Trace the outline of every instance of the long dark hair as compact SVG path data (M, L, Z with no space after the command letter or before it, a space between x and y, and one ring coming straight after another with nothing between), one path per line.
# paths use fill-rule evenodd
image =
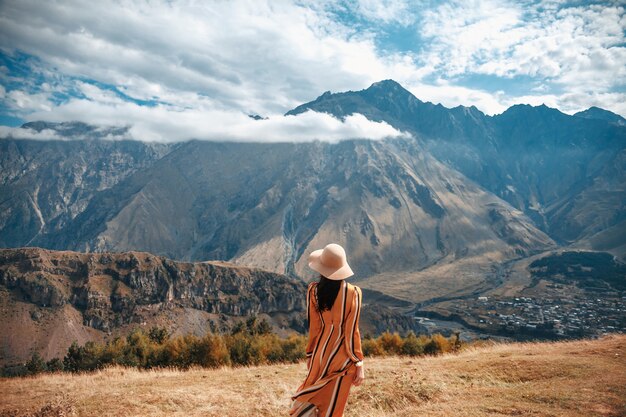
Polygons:
M329 279L322 275L320 275L319 281L317 285L316 298L318 311L330 310L332 307L339 291L341 284L342 280L333 280Z

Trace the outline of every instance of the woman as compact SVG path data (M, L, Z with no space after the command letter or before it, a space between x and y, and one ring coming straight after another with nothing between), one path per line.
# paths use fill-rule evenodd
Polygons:
M309 327L309 336L306 350L308 375L292 397L293 401L289 416L301 417L310 416L341 417L352 385L360 385L364 379L363 358L359 328L359 320L362 297L361 289L344 280L354 274L347 262L344 249L338 244L329 244L322 250L317 250L311 253L309 259L309 267L320 273L319 282L310 282L307 292L307 312Z

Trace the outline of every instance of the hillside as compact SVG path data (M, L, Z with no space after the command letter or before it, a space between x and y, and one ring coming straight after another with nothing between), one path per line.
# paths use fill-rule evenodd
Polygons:
M481 416L508 416L512 415L569 417L578 416L623 416L626 410L626 335L610 335L597 340L551 343L517 343L469 348L461 353L435 357L413 358L392 357L384 358L368 358L366 364L366 380L362 386L352 388L346 411L346 417ZM230 369L178 371L164 370L142 372L134 370L115 368L84 375L46 375L29 378L1 380L3 394L0 398L0 416L41 416L66 415L205 416L238 417L244 415L275 417L285 415L290 396L305 375L305 364L294 364Z
M620 202L623 198L626 183L624 165L626 142L626 129L621 117L605 110L594 108L572 116L546 106L514 105L501 114L493 116L486 115L473 106L449 108L420 100L393 80L383 80L364 90L325 94L286 113L297 114L309 110L328 113L341 118L353 113L361 113L371 120L384 121L397 128L411 133L416 137L420 148L523 212L533 220L534 224L561 245L570 245L608 251L623 258L626 235L623 231L624 209Z
M46 358L56 357L63 354L74 340L83 343L89 340L99 341L115 335L125 334L135 326L164 326L173 333L191 333L201 335L212 329L227 328L234 318L256 314L268 318L277 328L293 326L302 331L305 285L301 282L279 274L220 263L183 263L141 252L88 254L66 251L62 252L31 248L13 250L0 250L0 333L11 336L2 338L0 364L13 363L29 357L36 350Z
M82 184L94 163L107 167L112 163L103 155L95 162L93 157L73 161L71 148L54 151L55 157L43 159L37 152L40 146L26 141L18 143L25 162L3 168L2 189L10 198L3 203L8 216L4 223L0 220L4 246L33 245L52 249L96 252L141 250L179 260L226 260L271 271L310 278L305 255L331 241L339 242L350 252L357 279L385 272L412 272L435 265L470 259L483 265L552 248L555 242L535 226L530 218L433 157L411 141L404 143L360 141L347 141L336 144L319 143L279 144L184 142L150 165L98 189ZM446 286L463 288L483 280L460 267L465 282L448 282ZM60 177L49 175L66 156L73 162ZM66 192L90 194L75 204L66 196ZM8 141L0 141L0 150L18 146ZM69 184L60 178L76 178ZM112 175L105 168L102 175Z
M164 326L172 335L193 334L201 336L210 331L228 331L235 322L253 315L267 319L281 336L294 331L303 333L306 329L305 304L306 284L300 280L276 273L219 262L180 262L143 252L107 253L83 253L67 251L54 251L37 248L0 249L0 334L9 335L0 341L0 365L11 364L26 360L36 351L47 360L63 355L74 340L82 344L88 341L100 341L126 334L136 327ZM375 335L388 329L404 332L410 329L420 331L414 321L382 304L393 305L394 300L369 291L365 296L372 299L363 306L362 330ZM393 306L402 309L402 305Z

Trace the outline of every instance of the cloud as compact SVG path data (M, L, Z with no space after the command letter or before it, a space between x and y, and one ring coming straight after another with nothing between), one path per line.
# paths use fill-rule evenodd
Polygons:
M411 12L408 2L397 0L360 0L355 3L355 11L368 19L374 21L380 21L387 24L391 23L406 26L414 22L416 18L415 14Z
M523 5L512 1L478 0L448 3L425 13L426 24L421 28L424 35L433 41L425 57L435 62L435 68L448 77L469 73L487 74L505 77L525 76L545 78L572 89L582 85L589 90L605 90L617 85L626 84L625 9L618 6L586 5L575 7L563 6L557 9L553 2L539 2L533 5Z
M10 106L17 109L25 109L29 111L38 110L50 111L52 109L52 105L47 94L43 93L31 94L21 90L12 90L5 96L5 102Z
M407 84L412 91L424 92L421 98L452 106L457 104L474 105L489 114L499 113L505 108L518 103L539 104L544 103L570 114L596 105L626 116L626 14L623 2L579 2L543 0L533 2L482 0L459 1L453 0L441 3L423 13L418 29L424 40L424 47L416 61L423 65L423 75L417 83ZM484 81L477 83L467 81L482 76Z
M385 138L407 136L407 134L398 131L385 122L372 122L360 114L355 114L342 121L327 114L310 111L294 116L286 116L276 114L261 120L256 120L245 114L237 111L215 108L209 100L204 103L197 102L195 107L186 108L162 104L147 106L124 100L109 91L87 83L80 83L79 88L85 95L81 98L74 98L49 110L38 111L31 114L32 120L45 120L55 122L66 122L78 120L87 120L93 124L101 126L129 126L127 136L109 138L114 139L128 138L145 141L169 142L193 139L223 141L286 142L301 142L318 140L332 142L348 139L361 139L380 140ZM5 130L3 135L26 139L29 135L23 129ZM34 139L57 138L50 131L35 135Z
M131 97L142 99L158 99L169 102L178 100L181 94L198 94L213 98L220 106L250 111L284 111L312 98L321 91L349 89L392 76L406 66L406 60L399 56L378 57L372 39L356 36L312 9L285 2L254 1L201 3L158 1L147 3L134 2L113 5L106 2L91 2L69 1L58 3L25 0L3 3L0 19L0 42L40 58L65 74L82 77L117 86Z
M29 129L16 128L7 126L0 126L0 141L3 138L19 139L42 140L66 140L68 139L59 135L54 131L49 129L45 129L39 132Z
M522 102L531 103L544 100L566 112L578 111L601 102L600 106L626 115L624 87L626 86L626 22L625 9L616 2L609 4L594 4L542 1L531 4L511 1L472 0L447 2L424 13L421 33L429 42L419 61L429 63L431 75L451 85L460 85L469 74L492 76L503 80L510 79L512 84L525 76L528 87L525 93L512 95L506 91L490 92L500 105L485 109L489 113L499 106ZM539 86L531 87L531 80L540 81ZM490 88L485 82L485 90Z

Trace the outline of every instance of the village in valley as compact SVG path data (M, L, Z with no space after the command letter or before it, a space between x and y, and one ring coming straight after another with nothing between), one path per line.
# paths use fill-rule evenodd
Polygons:
M503 280L501 285L493 290L428 305L416 311L416 319L431 332L436 331L465 333L466 338L509 338L519 340L595 337L605 334L626 331L626 268L609 254L578 251L570 251L559 254L554 254L531 262L524 278L517 278L510 281ZM518 289L513 290L516 284Z
M626 331L626 294L614 293L598 293L596 298L592 296L584 297L504 297L491 297L482 296L472 300L462 300L449 307L450 317L468 327L486 334L515 337L548 339L597 336L607 333Z

